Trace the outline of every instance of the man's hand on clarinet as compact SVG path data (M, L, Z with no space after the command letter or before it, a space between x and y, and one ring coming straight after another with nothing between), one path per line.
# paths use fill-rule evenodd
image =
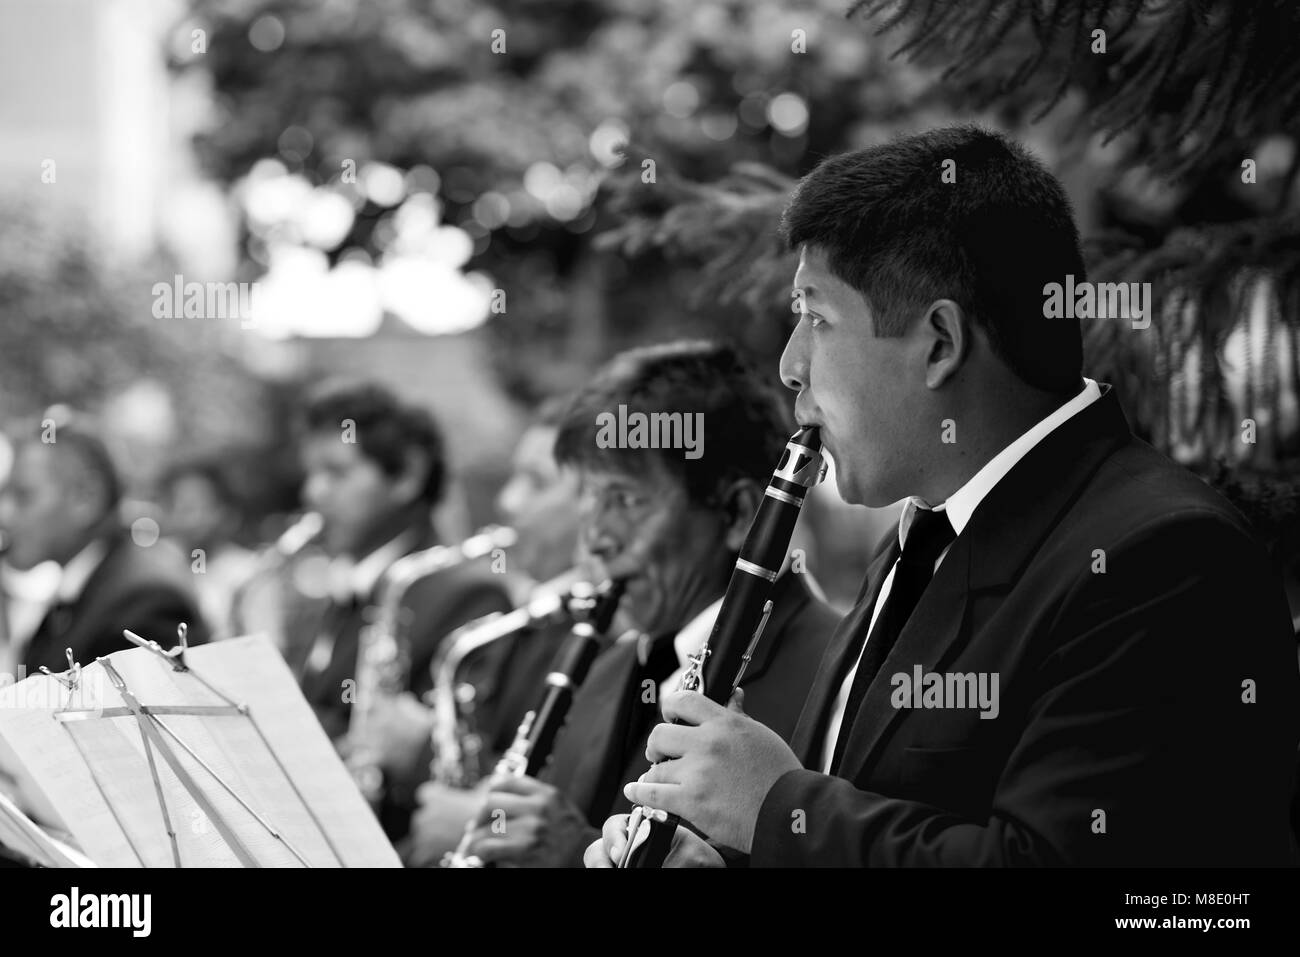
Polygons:
M500 866L573 867L592 830L580 811L555 787L527 776L499 775L493 777L476 819L466 854Z
M672 844L664 866L676 868L697 867L725 867L724 859L710 844L687 828L679 827L675 832ZM622 855L625 844L628 814L611 816L604 824L601 838L588 846L584 854L583 862L586 868L613 868Z
M717 844L750 853L759 812L768 792L780 777L803 766L790 748L778 734L743 713L743 691L737 691L726 708L695 692L674 692L663 699L663 717L680 723L655 726L647 742L647 757L656 764L638 781L625 786L624 793L632 803L668 812L690 822Z

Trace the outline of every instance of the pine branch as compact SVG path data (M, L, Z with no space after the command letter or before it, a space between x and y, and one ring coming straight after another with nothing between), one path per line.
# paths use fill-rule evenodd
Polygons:
M906 29L908 35L894 55L905 53L918 62L944 65L943 81L970 89L988 89L980 78L1002 78L1003 82L976 105L986 109L994 98L1022 88L1043 105L1039 117L1052 109L1074 85L1087 90L1093 124L1111 138L1142 122L1158 145L1151 158L1158 173L1181 176L1197 166L1205 152L1229 137L1254 138L1263 133L1286 131L1300 134L1300 58L1294 52L1300 32L1300 5L1290 0L993 0L982 3L940 3L935 0L862 0L851 7L848 16L884 21L877 33ZM1017 49L1031 48L1007 77L993 75L1001 61L993 55L1004 48ZM1093 29L1105 30L1107 52L1099 62L1086 48ZM1111 64L1105 83L1083 82L1099 64Z
M646 184L636 174L648 152L638 147L627 148L628 162L604 186L608 209L623 221L597 238L597 248L614 250L633 258L655 248L671 258L699 265L702 271L693 296L696 306L710 300L721 303L740 302L758 315L776 308L789 309L788 289L794 258L785 248L777 232L780 214L796 181L758 163L738 163L716 184L690 182L659 165L654 183Z

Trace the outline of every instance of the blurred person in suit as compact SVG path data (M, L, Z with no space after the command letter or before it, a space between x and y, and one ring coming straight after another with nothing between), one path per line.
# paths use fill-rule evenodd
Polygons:
M600 577L626 580L621 610L640 632L602 652L576 696L550 762L538 781L529 777L494 779L467 851L491 864L580 867L582 853L608 815L629 807L619 788L647 768L645 739L660 716L659 704L709 637L744 538L793 427L776 396L729 345L692 340L630 350L612 359L574 399L560 424L556 448L559 461L576 469L582 488L581 537ZM823 650L840 616L825 604L809 574L786 569L774 584L772 615L746 672L743 688L749 710L781 739L790 736ZM601 440L597 423L606 412L618 416L625 405L629 414L678 413L700 424L695 450L676 447L620 447Z
M554 457L554 446L566 400L554 399L545 403L520 439L513 456L511 474L496 498L496 511L501 521L515 529L519 538L508 559L513 573L508 579L515 584L515 603L522 606L537 586L565 573L577 563L578 512L577 475L572 469L561 467ZM534 705L543 680L568 630L567 625L522 633L506 643L498 658L491 663L492 673L479 695L480 706L489 709L491 751L498 755L508 747L525 712Z
M303 471L303 502L323 518L321 545L331 557L331 600L308 641L291 641L287 657L324 729L346 755L355 744L347 738L356 681L361 634L382 598L384 576L397 559L443 544L434 529L431 513L444 491L446 464L442 436L432 416L374 383L329 382L312 393L303 409L300 454ZM430 665L443 638L458 626L489 613L508 610L511 604L501 576L478 562L463 562L420 579L406 591L402 608L410 643L404 695L375 703L377 709L395 708L421 716L425 710L417 699L431 687ZM414 787L426 774L417 762L384 760L385 785L380 817L391 839L405 835L414 803Z
M44 666L57 673L67 669L66 648L84 665L103 655L133 647L121 634L126 628L169 649L176 643L178 624L187 623L190 644L204 642L208 633L196 601L190 569L182 554L165 540L150 541L145 529L138 542L121 526L119 514L122 492L119 475L103 442L77 423L52 424L38 437L25 437L18 442L10 479L0 496L0 521L8 546L5 560L17 570L27 570L51 560L62 569L53 600L21 656L27 674Z
M511 472L495 500L498 518L515 529L519 539L509 556L516 605L525 603L533 589L575 567L578 529L577 473L560 466L552 452L567 399L556 398L546 401L519 440L512 458ZM485 738L485 768L508 748L526 711L536 705L546 675L571 627L566 624L530 629L501 642L506 646L487 666L471 661L465 670L476 687L475 714ZM401 849L409 867L435 864L460 841L466 821L477 812L483 800L484 789L452 788L436 781L421 785L410 841ZM424 759L431 757L428 730L431 714L423 728ZM395 730L393 740L412 740L415 736Z
M674 695L648 744L657 767L624 787L628 798L688 820L712 841L679 827L670 861L722 865L716 845L747 855L751 866L1210 866L1287 864L1295 858L1287 819L1300 727L1300 686L1291 621L1279 575L1242 515L1201 480L1134 436L1112 386L1084 377L1081 325L1051 306L1051 296L1086 273L1070 205L1061 183L1024 149L1001 135L970 126L937 130L827 159L800 183L785 213L784 236L801 257L794 280L799 316L779 365L801 424L819 427L845 501L876 507L906 498L898 526L881 540L856 604L831 641L791 741L784 741L734 707L723 708L697 694ZM625 820L615 816L584 858L589 866L608 866L623 853ZM950 161L958 172L955 184L939 176Z
M59 582L60 570L56 562L47 561L25 570L18 570L8 562L5 556L9 543L4 531L0 526L0 682L17 681L23 650L52 602ZM13 444L0 432L0 493L9 482L13 463Z
M241 522L238 504L226 472L218 458L213 455L189 458L170 464L160 480L163 534L177 543L190 562L201 608L216 640L234 635L232 616L235 594L256 568L256 555L234 541Z

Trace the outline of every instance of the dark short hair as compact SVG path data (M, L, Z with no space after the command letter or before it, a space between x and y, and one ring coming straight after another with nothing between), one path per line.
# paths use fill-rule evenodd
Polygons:
M560 463L591 467L603 467L632 474L644 472L646 455L653 455L682 482L692 503L709 508L717 507L722 491L740 477L767 482L794 427L786 407L732 346L710 341L681 341L628 350L613 358L573 397L559 425L554 454ZM617 412L621 404L630 412L702 414L704 444L701 457L688 460L680 449L636 449L602 448L597 446L598 415Z
M562 421L570 402L570 397L565 395L560 395L547 398L541 402L534 411L530 425L538 427L558 428Z
M889 143L827 158L799 183L784 213L781 230L791 248L811 247L825 254L833 275L862 293L874 316L875 336L901 336L922 309L939 298L951 298L987 333L993 350L1023 382L1051 393L1074 394L1082 382L1082 341L1078 319L1045 318L1043 287L1073 274L1077 283L1087 277L1068 195L1056 177L1026 150L1000 134L967 124L900 138ZM944 182L945 167L955 174L955 182Z
M238 503L229 475L221 457L215 453L207 453L174 460L164 470L158 482L161 489L170 494L178 482L186 478L199 478L208 483L217 499L224 505L233 506Z
M327 382L309 395L303 410L302 420L306 429L313 432L341 430L344 420L353 420L358 446L363 454L376 463L385 474L392 477L400 474L406 466L408 454L414 451L424 455L428 462L428 472L420 498L430 505L437 503L442 496L446 470L442 435L433 417L423 409L400 401L393 393L375 383Z

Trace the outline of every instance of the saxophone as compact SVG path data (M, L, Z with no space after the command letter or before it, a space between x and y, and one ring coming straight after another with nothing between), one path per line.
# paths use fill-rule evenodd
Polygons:
M428 700L433 709L432 745L434 757L430 767L432 780L450 787L472 788L484 774L482 737L473 713L477 691L471 683L457 683L458 671L467 657L483 647L528 629L556 623L568 617L571 596L582 587L584 579L580 570L572 569L535 588L529 602L510 613L493 613L456 629L443 643L433 664L434 682Z
M557 735L563 726L577 690L581 687L610 627L625 586L623 581L607 581L597 588L585 582L574 585L568 604L570 616L574 621L568 641L560 651L549 674L538 706L526 714L517 730L513 743L499 761L493 773L497 776L536 776L547 764ZM480 868L486 866L482 860L468 854L478 815L466 823L464 834L456 849L444 856L440 866L447 868Z
M281 618L264 625L258 623L256 610L249 608L248 603L254 588L270 579L274 580L285 572L291 562L308 546L320 537L324 529L324 520L318 512L310 511L303 514L272 543L257 556L250 570L236 586L231 598L229 614L231 633L239 635L253 631L270 630L277 645L285 652L284 598L280 596L272 611Z
M438 545L403 556L389 566L381 580L377 612L360 633L355 694L349 725L349 737L354 741L366 741L378 701L400 695L408 687L411 659L408 615L403 614L403 601L409 589L419 581L453 566L491 554L494 550L512 547L518 537L513 529L491 525L458 545ZM384 793L382 769L372 755L359 751L350 756L349 765L359 789L372 805L378 804Z

